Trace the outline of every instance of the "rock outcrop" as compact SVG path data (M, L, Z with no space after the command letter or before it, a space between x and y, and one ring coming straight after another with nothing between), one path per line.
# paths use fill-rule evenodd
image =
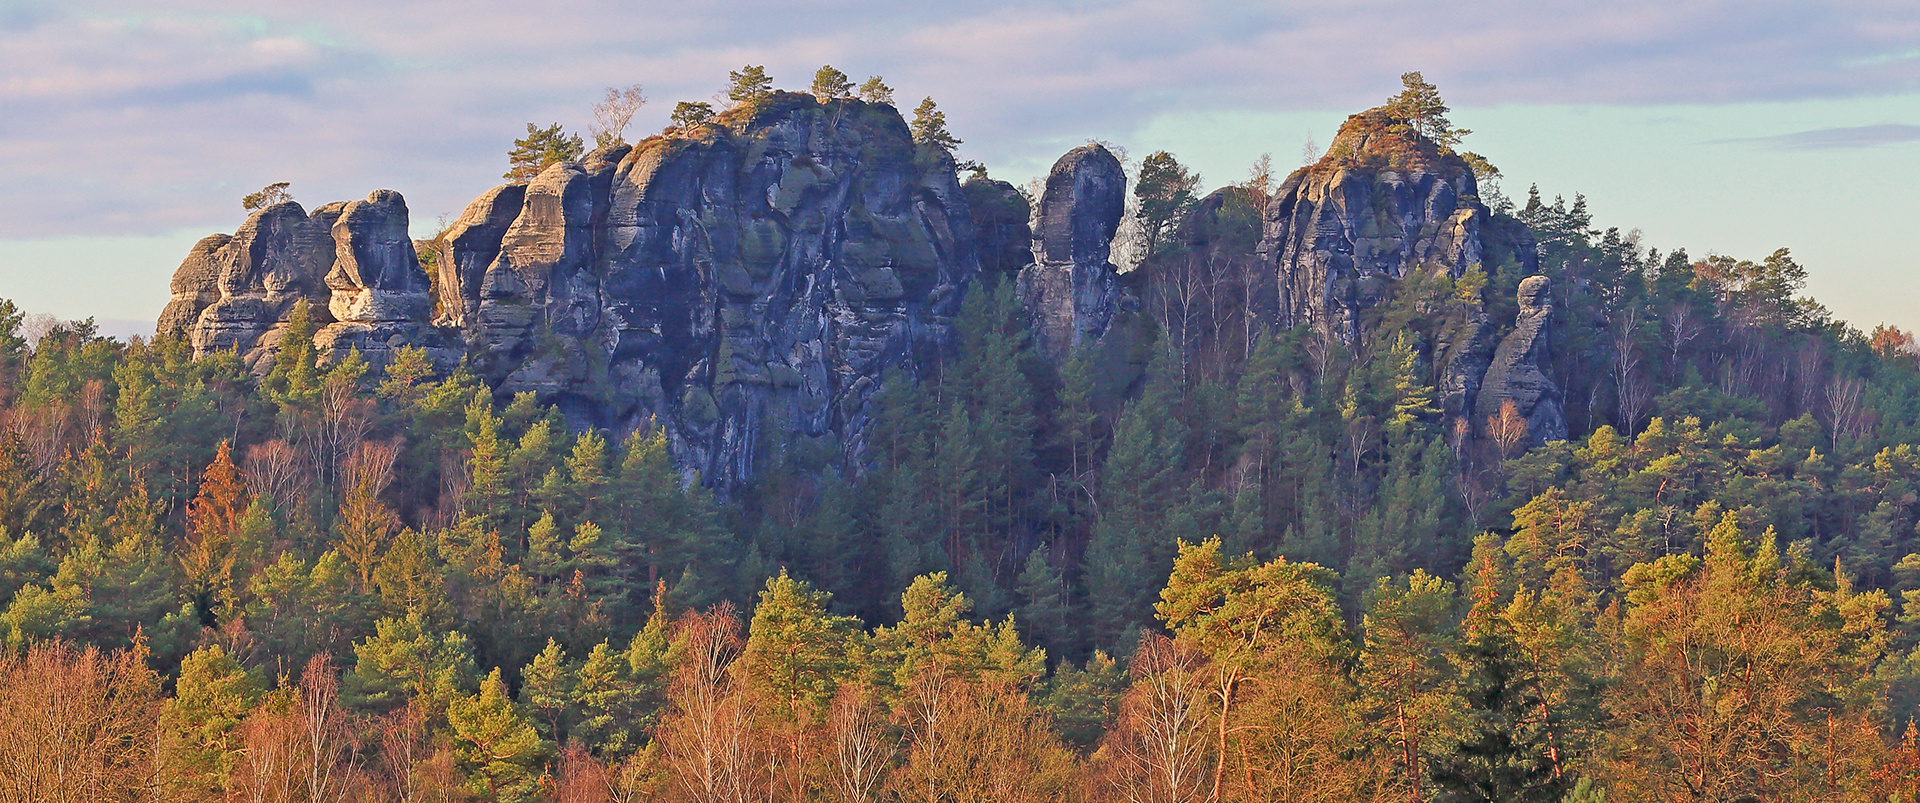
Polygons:
M1261 235L1246 288L1248 307L1265 328L1308 327L1352 346L1375 325L1374 312L1408 279L1424 276L1484 284L1495 274L1530 276L1538 271L1538 256L1530 230L1511 218L1495 217L1481 201L1475 175L1464 159L1390 119L1377 108L1348 118L1323 159L1290 174L1263 211ZM1433 328L1437 336L1425 346L1443 414L1465 431L1482 431L1488 406L1497 413L1500 401L1512 394L1523 415L1539 416L1530 426L1536 441L1564 437L1565 426L1544 365L1549 361L1545 331L1550 305L1520 315L1519 329L1502 339L1503 326L1477 301L1452 302ZM1529 292L1527 283L1521 290L1523 309Z
M333 226L347 204L328 204L308 213L296 202L284 202L253 212L231 238L209 237L197 243L174 277L173 300L161 317L158 334L179 333L188 336L197 355L236 349L250 366L263 371L283 331L290 311L302 300L308 302L315 324L332 323L328 309L332 294L324 281L333 266L336 250Z
M327 308L328 323L313 334L316 348L331 359L342 359L355 349L377 364L384 364L394 350L407 346L428 347L443 364L459 358L428 325L433 303L429 293L430 285L408 233L409 215L403 196L391 190L376 190L362 200L345 203L331 229L336 253L323 282L330 292Z
M1025 197L1010 183L976 176L962 185L976 234L983 276L1015 277L1034 260L1033 235L1030 225L1031 209Z
M1526 443L1533 445L1567 438L1567 429L1559 391L1546 369L1549 330L1554 310L1550 293L1551 283L1547 277L1535 275L1521 281L1518 294L1519 309L1514 329L1500 341L1478 389L1475 414L1483 424L1501 418L1501 408L1511 401L1515 413L1526 422Z
M1363 313L1383 301L1396 283L1415 271L1436 271L1457 279L1475 266L1489 264L1485 236L1490 213L1479 201L1474 174L1464 160L1414 133L1398 130L1380 109L1352 116L1342 127L1323 160L1290 174L1264 212L1263 235L1257 253L1261 261L1261 283L1252 289L1255 307L1276 327L1306 326L1324 330L1352 345L1364 324ZM1509 248L1533 261L1531 237L1522 247Z
M296 300L312 302L317 344L335 358L355 348L377 363L401 345L424 346L446 367L462 358L501 396L529 390L568 413L570 422L624 433L653 420L663 426L681 467L727 489L749 476L765 450L809 438L834 446L857 463L867 430L868 403L889 368L922 374L951 346L951 325L964 289L980 271L980 237L949 153L917 144L891 106L781 92L688 128L550 166L529 183L496 188L477 198L442 236L417 248L407 237L404 201L389 190L307 214L291 202L254 214L231 239L210 238L195 246L180 269L160 332L187 335L201 354L236 347L263 371ZM1027 246L1024 202L1010 186L994 182L977 187L1006 208L988 209L996 271L1017 271ZM1115 212L1124 182L1114 161L1109 177Z
M1094 343L1105 334L1116 312L1121 309L1118 269L1109 261L1111 244L1124 212L1127 178L1118 159L1100 144L1089 144L1070 151L1051 167L1034 221L1033 263L1020 271L1020 296L1032 319L1032 329L1039 349L1057 362L1077 348Z

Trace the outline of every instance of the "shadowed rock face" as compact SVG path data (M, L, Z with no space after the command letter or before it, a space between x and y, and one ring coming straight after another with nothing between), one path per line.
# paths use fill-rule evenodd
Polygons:
M1289 176L1265 211L1262 239L1257 250L1263 273L1254 304L1274 327L1308 326L1326 331L1352 345L1363 322L1362 313L1385 299L1395 283L1416 270L1438 271L1456 279L1483 260L1482 230L1488 225L1488 210L1479 203L1473 173L1459 156L1441 152L1424 138L1389 131L1389 122L1376 110L1350 117L1336 137L1326 158Z
M1033 235L1030 227L1031 209L1028 202L1013 185L1003 181L977 177L969 180L962 186L979 243L978 247L983 275L1017 277L1020 271L1033 262Z
M1074 149L1057 161L1049 174L1034 223L1034 263L1020 272L1020 296L1032 319L1034 336L1042 352L1058 362L1075 349L1095 342L1105 334L1119 306L1120 288L1117 269L1109 261L1111 243L1124 211L1127 179L1118 159L1100 144L1090 144Z
M392 190L376 190L363 200L345 203L331 229L336 251L324 283L331 292L327 309L331 322L314 333L315 347L331 360L342 359L356 349L377 365L389 361L391 352L405 346L427 347L443 363L457 361L458 355L426 325L432 307L427 276L422 269L408 233L409 214L403 197Z
M1516 412L1526 421L1529 446L1567 438L1567 430L1559 390L1547 373L1549 328L1554 310L1550 293L1551 285L1546 276L1531 276L1521 282L1518 293L1519 310L1514 329L1501 340L1479 388L1475 414L1483 422L1498 415L1504 403L1511 400Z
M421 243L436 271L430 282L407 235L407 209L397 192L377 191L363 201L330 205L308 216L294 203L256 213L233 237L198 243L179 270L160 332L188 335L200 354L236 345L263 371L295 299L311 301L322 353L336 359L356 348L378 365L400 345L425 346L444 369L464 358L501 396L531 390L579 423L625 432L654 419L664 426L681 467L724 489L749 476L761 451L806 438L826 440L856 461L866 436L869 401L887 368L923 373L948 348L963 289L980 270L979 239L950 154L916 144L892 107L777 93L690 130L596 151L580 162L551 165L528 184L499 187L480 196L438 239ZM1024 211L1017 222L996 218L995 253L1026 250Z

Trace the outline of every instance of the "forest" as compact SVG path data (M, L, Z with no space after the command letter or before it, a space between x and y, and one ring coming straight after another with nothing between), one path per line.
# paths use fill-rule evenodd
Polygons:
M297 311L270 366L251 372L233 352L196 359L181 338L105 339L86 321L36 324L0 305L0 800L196 801L1569 801L1920 801L1920 355L1912 336L1889 326L1862 333L1800 295L1807 273L1785 248L1757 261L1647 249L1635 234L1596 229L1583 198L1504 202L1480 159L1493 216L1531 231L1558 310L1548 347L1570 437L1537 445L1509 410L1465 429L1446 425L1434 349L1469 306L1511 321L1522 271L1512 260L1459 276L1408 274L1350 343L1306 327L1267 332L1238 317L1232 280L1252 260L1274 181L1266 169L1215 194L1212 216L1196 217L1198 177L1159 152L1134 165L1132 281L1153 324L1138 381L1116 388L1088 354L1054 364L1036 353L1012 280L988 275L969 289L937 375L890 377L877 399L862 466L841 471L830 443L772 448L745 487L712 489L676 466L663 431L599 432L526 393L500 398L465 368L439 373L423 350L401 348L388 364L320 359L306 313Z

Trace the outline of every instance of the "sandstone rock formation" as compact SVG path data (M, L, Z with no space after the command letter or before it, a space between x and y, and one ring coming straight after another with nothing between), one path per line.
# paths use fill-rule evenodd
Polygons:
M1518 294L1519 310L1514 329L1500 341L1478 390L1475 414L1482 422L1498 417L1502 406L1511 400L1517 414L1526 421L1527 443L1531 445L1567 438L1567 431L1559 391L1546 370L1549 329L1553 313L1550 279L1536 275L1521 281Z
M1033 262L1033 235L1030 227L1031 209L1028 202L1012 184L976 176L962 185L977 238L983 276L1017 277L1020 272Z
M1247 307L1270 328L1308 327L1352 346L1374 323L1370 313L1415 274L1460 280L1477 271L1477 282L1504 269L1525 277L1538 272L1538 256L1530 230L1509 218L1495 218L1481 201L1474 173L1462 158L1395 124L1377 108L1348 118L1323 159L1288 176L1266 208L1247 290ZM1495 352L1508 353L1501 326L1477 301L1450 310L1428 352L1443 414L1468 429L1479 429L1487 403L1497 410L1518 365L1528 365L1545 382L1547 307L1534 318L1522 313L1522 329L1536 321L1539 336L1526 340L1511 364L1501 364ZM1535 441L1565 436L1557 403L1550 400L1539 407ZM1536 409L1529 399L1553 395L1529 391L1531 379L1522 377L1513 386L1526 415Z
M197 355L236 348L249 365L263 371L295 304L308 301L316 323L330 323L329 304L332 295L324 280L333 266L336 250L333 225L347 205L340 202L323 206L309 214L296 202L284 202L253 212L231 238L209 237L196 244L173 277L173 299L162 315L157 333L188 335Z
M1382 301L1395 283L1414 271L1438 271L1456 279L1475 266L1487 264L1489 212L1480 202L1473 172L1459 156L1441 151L1427 139L1397 130L1379 109L1352 116L1340 130L1324 159L1289 176L1265 211L1263 236L1257 252L1262 262L1262 285L1252 288L1256 308L1278 327L1306 326L1325 330L1351 345L1364 323L1362 313ZM1508 250L1518 252L1533 273L1531 236Z
M379 365L387 361L391 352L405 346L429 347L443 364L458 358L427 325L432 307L428 279L420 264L408 233L409 217L403 196L391 190L375 190L363 200L345 203L331 229L336 251L331 268L325 275L325 285L330 291L326 317L333 319L314 334L315 347L330 360L342 359L355 349Z
M821 439L856 460L864 445L868 403L888 368L924 373L948 347L963 289L980 272L979 237L951 156L937 147L917 146L893 107L781 92L684 130L593 152L578 163L553 164L529 183L495 188L474 201L444 234L418 248L407 237L404 201L389 190L307 214L291 202L257 213L231 238L212 237L196 246L179 270L160 332L187 335L200 353L238 347L262 371L295 300L311 301L320 344L335 358L355 348L377 363L401 345L426 346L445 367L463 358L501 396L529 390L568 413L571 421L623 433L652 420L663 425L681 467L724 489L749 476L765 450L802 438ZM996 270L1019 270L1026 244L1024 202L1011 187L994 181L977 188L1008 208L989 210Z
M1034 263L1020 272L1020 295L1033 321L1033 333L1041 352L1058 361L1074 349L1092 344L1104 335L1120 305L1120 286L1116 267L1109 262L1111 243L1124 212L1127 179L1118 159L1100 144L1090 144L1074 149L1057 161L1049 173L1034 224Z

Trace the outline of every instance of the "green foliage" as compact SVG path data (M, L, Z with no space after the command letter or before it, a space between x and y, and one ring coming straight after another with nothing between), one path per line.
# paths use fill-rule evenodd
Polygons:
M486 801L529 801L539 799L541 767L552 751L552 745L544 741L509 698L499 670L495 669L481 684L477 695L453 700L446 712L460 763L469 776L468 791Z
M771 94L772 90L771 80L763 66L748 65L737 71L729 71L726 98L735 103L747 103L761 99Z
M243 208L249 212L267 208L276 204L293 200L292 196L288 189L290 182L282 182L270 183L258 191L247 195L242 199Z
M550 165L578 159L586 151L580 136L566 134L557 122L543 129L532 123L527 123L527 137L515 140L508 154L509 170L502 176L510 181L523 182L531 180Z
M930 145L950 152L963 143L947 130L945 113L938 110L937 104L930 97L926 97L915 109L913 119L910 124L910 129L915 142L922 145Z
M670 122L677 128L684 130L706 123L715 113L710 103L703 102L688 102L684 101L677 103L670 117Z
M889 105L893 104L893 89L884 82L881 77L876 75L868 78L855 90L856 96L861 100L868 103Z
M810 91L818 100L825 101L852 97L853 85L847 74L829 65L824 65L815 73Z
M1419 70L1402 74L1403 91L1389 99L1384 109L1395 120L1434 142L1444 150L1449 151L1471 130L1456 128L1445 116L1450 110L1441 98L1437 87L1426 81Z
M1139 203L1139 215L1147 240L1147 254L1150 258L1174 244L1175 233L1196 199L1195 192L1200 180L1199 175L1189 171L1167 151L1156 151L1142 160L1133 192Z

